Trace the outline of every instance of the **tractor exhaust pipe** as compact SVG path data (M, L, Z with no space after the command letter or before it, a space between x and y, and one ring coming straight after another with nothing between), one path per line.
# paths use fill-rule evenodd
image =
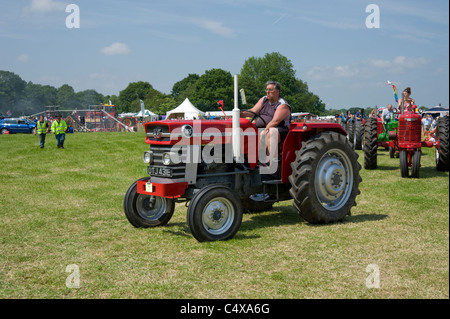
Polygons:
M234 75L234 108L232 112L232 143L234 160L239 163L240 161L241 163L240 140L240 111L238 107L238 75Z

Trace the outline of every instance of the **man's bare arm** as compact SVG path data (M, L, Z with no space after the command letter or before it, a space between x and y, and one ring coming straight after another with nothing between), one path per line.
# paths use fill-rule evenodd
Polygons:
M249 109L249 111L251 111L257 114L259 114L262 108L263 100L263 98L261 98L254 106L253 108ZM243 111L241 111L241 117L253 117L254 115L254 114L249 112Z
M277 127L280 123L286 119L286 117L290 115L290 109L288 105L284 104L282 105L280 105L277 109L272 120L267 124L266 128L269 129L267 128Z

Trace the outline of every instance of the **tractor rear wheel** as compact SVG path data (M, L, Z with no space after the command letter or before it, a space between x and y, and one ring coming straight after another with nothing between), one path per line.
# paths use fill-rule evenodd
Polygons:
M419 178L419 174L421 158L421 152L420 150L416 150L413 156L412 162L411 177L414 178Z
M192 234L199 242L225 240L231 239L238 231L242 222L243 212L241 201L239 197L229 188L221 185L212 185L202 189L192 198L187 211L187 222Z
M439 171L449 171L449 119L447 116L439 119L438 122L438 128L436 133L439 143L439 147L436 147L436 169Z
M400 163L401 177L404 178L408 178L409 176L408 159L408 155L407 151L403 150L401 150L400 153Z
M356 121L355 123L354 142L354 149L359 150L363 150L364 148L364 125L363 121Z
M356 205L355 199L360 192L358 187L361 180L359 173L361 167L358 161L358 155L353 149L352 145L345 136L334 132L324 132L307 141L300 150L296 152L296 160L291 164L292 174L289 178L291 186L290 193L294 201L294 206L302 218L311 223L328 223L343 220L346 215L350 215L351 208Z
M347 134L348 139L352 144L353 148L355 147L353 143L354 143L355 133L355 122L351 121L349 121L347 125L348 131L347 129L348 136Z
M364 146L364 168L371 170L377 168L377 152L378 148L377 118L369 118L366 123L365 127Z
M162 226L166 225L172 217L174 211L175 205L173 200L161 197L146 195L137 193L137 181L132 184L126 193L123 204L125 214L129 222L136 228L144 228ZM146 180L149 178L144 178L140 180Z

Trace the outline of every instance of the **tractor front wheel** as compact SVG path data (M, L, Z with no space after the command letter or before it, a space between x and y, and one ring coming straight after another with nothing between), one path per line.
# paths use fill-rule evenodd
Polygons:
M421 158L421 152L420 150L416 150L413 156L412 162L411 177L414 178L419 178L419 174Z
M302 218L311 223L328 223L343 220L346 215L350 215L351 208L356 205L356 198L359 193L359 185L361 178L359 174L361 167L358 161L358 155L353 149L352 145L345 136L334 132L324 132L307 141L300 150L296 152L296 161L291 163L292 174L289 178L291 186L290 193L294 201L294 206Z
M199 242L208 241L228 240L234 237L241 225L243 214L243 210L240 198L229 188L221 185L212 185L202 189L192 198L187 211L187 222L192 234Z
M129 222L136 228L144 228L162 226L166 225L172 217L174 211L175 205L173 200L161 197L146 195L137 193L137 181L130 186L125 196L123 204L125 214ZM146 181L147 178L141 179Z
M395 148L391 146L389 148L389 155L391 159L395 157Z
M408 155L407 151L403 150L401 150L400 153L400 163L401 177L404 178L408 178L409 176L408 159Z

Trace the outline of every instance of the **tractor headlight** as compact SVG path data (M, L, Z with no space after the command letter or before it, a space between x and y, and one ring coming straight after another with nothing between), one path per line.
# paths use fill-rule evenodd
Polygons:
M182 125L181 132L182 136L186 138L191 138L193 135L193 130L192 126L188 125L184 125L183 127Z
M171 157L171 153L163 153L162 158L162 163L167 166L171 165L172 163Z
M153 161L153 153L150 151L146 151L148 152L144 152L143 159L144 163L149 164L151 164Z

